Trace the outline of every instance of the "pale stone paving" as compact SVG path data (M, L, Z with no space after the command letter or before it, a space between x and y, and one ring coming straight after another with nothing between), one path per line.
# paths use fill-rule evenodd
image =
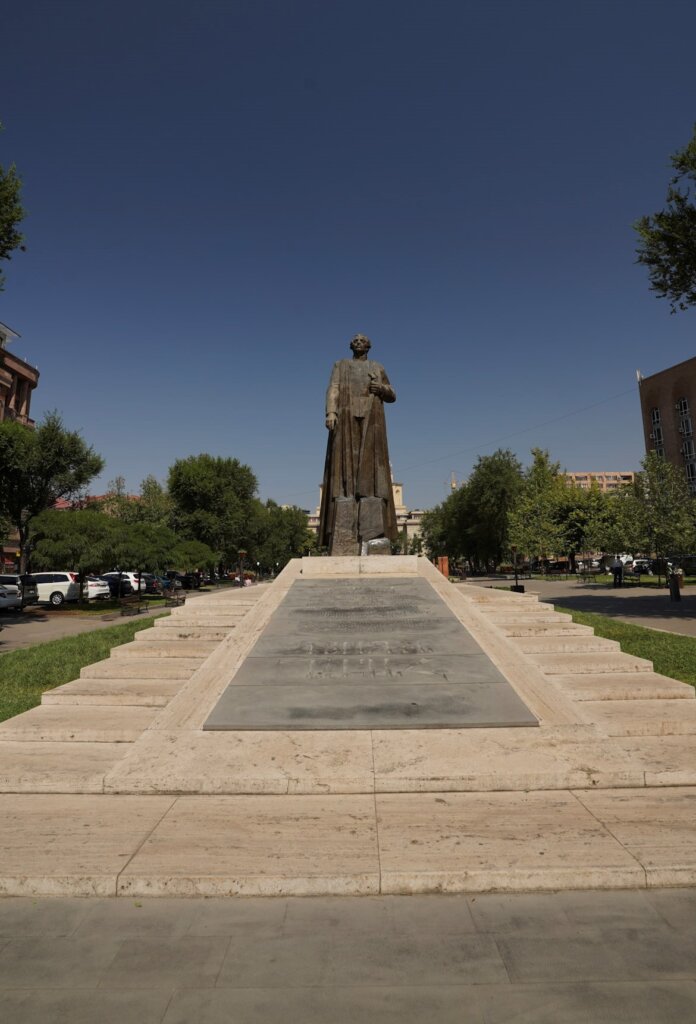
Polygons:
M693 688L654 673L651 663L625 654L530 596L448 584L423 558L313 559L292 563L272 586L201 597L81 673L81 678L46 694L41 706L0 725L0 813L7 826L0 841L0 892L13 894L208 895L356 894L696 885L696 705ZM304 577L418 575L427 580L539 719L539 728L204 733L201 726L299 574Z

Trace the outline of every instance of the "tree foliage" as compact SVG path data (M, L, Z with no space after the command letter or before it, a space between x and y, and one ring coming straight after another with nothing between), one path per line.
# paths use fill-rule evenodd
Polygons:
M12 254L16 249L23 248L23 237L18 227L25 215L21 202L21 180L18 175L14 163L6 169L0 164L0 260L8 261L12 258ZM4 274L0 269L0 291L4 290Z
M26 543L29 526L33 518L54 505L59 498L75 497L103 469L103 460L83 439L78 432L66 430L58 413L49 413L34 431L16 422L0 423L0 513L8 518L19 534L22 570L26 563Z
M305 554L311 543L306 514L302 509L293 506L284 508L270 499L263 505L259 504L257 524L259 532L255 538L250 555L252 560L259 563L262 569L274 570L283 568L292 557L300 557Z
M559 475L559 464L551 461L548 451L534 448L532 452L533 461L525 473L522 492L509 517L509 538L512 545L531 558L548 558L551 554L560 553L563 547L563 530L559 520L558 510L559 504L564 496L562 491L566 486L565 479Z
M254 525L257 514L255 499L257 480L251 468L242 464L237 459L214 457L207 453L176 461L169 470L168 487L173 507L172 518L176 530L185 539L200 540L215 552L217 560L229 564L235 563L240 549L249 550L254 536Z
M652 289L662 298L669 298L672 313L696 305L696 205L692 191L696 185L696 125L693 136L686 146L672 155L671 162L675 173L668 186L665 208L652 215L642 217L633 225L639 237L636 261L647 266Z

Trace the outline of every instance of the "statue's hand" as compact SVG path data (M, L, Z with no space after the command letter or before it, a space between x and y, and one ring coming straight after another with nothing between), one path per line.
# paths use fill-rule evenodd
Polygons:
M369 385L369 391L370 393L381 397L382 391L382 387L374 377L371 377Z
M331 413L326 416L326 426L330 431L335 429L337 422L337 413Z

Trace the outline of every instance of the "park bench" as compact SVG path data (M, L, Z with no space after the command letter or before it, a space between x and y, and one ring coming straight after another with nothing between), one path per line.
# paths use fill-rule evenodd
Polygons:
M149 603L141 598L136 592L119 598L119 605L122 616L137 614L148 610Z
M582 570L577 573L577 579L580 581L589 581L596 582L596 573L593 571L588 571Z
M186 594L179 590L175 591L167 591L164 595L164 603L166 607L177 607L183 605L186 600Z

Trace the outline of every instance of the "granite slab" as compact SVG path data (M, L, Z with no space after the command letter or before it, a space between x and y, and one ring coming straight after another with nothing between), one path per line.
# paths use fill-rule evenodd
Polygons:
M538 722L493 662L426 580L415 578L296 580L204 724L204 730L261 730L450 728L536 726Z

